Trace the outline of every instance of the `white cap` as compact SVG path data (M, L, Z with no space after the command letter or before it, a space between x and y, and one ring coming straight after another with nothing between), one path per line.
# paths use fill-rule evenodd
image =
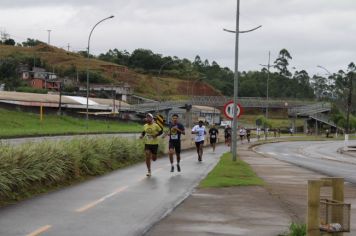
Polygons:
M151 116L149 117L153 118L153 115L151 113L147 113L146 116Z

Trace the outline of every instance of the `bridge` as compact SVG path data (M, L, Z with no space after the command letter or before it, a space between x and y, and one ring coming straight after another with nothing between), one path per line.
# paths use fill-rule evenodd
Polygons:
M233 98L222 96L192 96L189 100L169 101L157 102L159 101L141 103L141 104L132 105L129 109L133 111L146 112L163 111L168 109L177 108L186 108L190 105L195 105L215 107L222 107L229 101ZM323 103L308 100L286 99L268 99L261 97L239 97L238 102L242 107L247 108L280 108L284 109L300 107L307 105L312 106L316 104L319 106L331 107L330 104L326 105Z

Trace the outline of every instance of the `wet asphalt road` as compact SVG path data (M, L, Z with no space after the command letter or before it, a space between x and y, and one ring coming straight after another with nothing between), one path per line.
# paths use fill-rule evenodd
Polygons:
M154 224L167 214L191 193L196 186L216 164L221 154L227 151L227 147L219 146L213 154L210 148L206 148L202 163L198 163L195 150L182 152L181 173L171 173L169 161L167 155L152 164L152 177L146 178L146 168L144 163L113 172L105 176L99 177L92 180L33 198L14 205L5 207L0 209L0 236L7 236L41 235L50 236L56 236L69 235L73 236L124 235L142 235Z
M289 142L277 143L259 146L255 148L256 151L264 155L268 155L279 160L285 161L330 176L339 177L344 177L347 182L356 183L356 157L348 155L337 153L337 149L344 147L344 141L336 141L312 142L308 142ZM356 141L350 141L348 145L355 145Z

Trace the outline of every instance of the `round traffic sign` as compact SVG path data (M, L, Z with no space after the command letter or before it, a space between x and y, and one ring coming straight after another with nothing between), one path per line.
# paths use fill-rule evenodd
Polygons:
M234 101L230 101L224 105L224 113L227 118L231 120L233 119L233 115L234 111L233 106L234 108ZM239 118L242 113L242 108L240 104L237 104L236 109L236 117Z

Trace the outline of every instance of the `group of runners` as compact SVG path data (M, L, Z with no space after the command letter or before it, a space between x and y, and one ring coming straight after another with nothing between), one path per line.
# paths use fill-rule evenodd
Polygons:
M158 146L159 142L158 137L160 136L164 139L167 135L169 139L168 143L169 147L169 158L171 166L171 172L174 172L175 168L174 163L174 154L176 154L176 168L179 173L181 170L180 162L181 160L180 152L181 154L181 136L185 134L185 129L183 125L179 122L179 116L176 114L172 114L171 121L168 126L166 131L164 132L162 128L154 121L154 116L150 113L146 113L146 123L143 127L143 131L139 139L144 139L145 146L144 146L146 166L147 166L147 177L151 176L151 160L155 162L157 158ZM195 143L196 149L198 156L198 162L202 162L204 141L207 134L206 128L203 121L199 121L198 124L193 127L190 134L195 134ZM213 150L215 153L215 147L217 140L219 132L215 127L215 125L212 125L208 132Z
M246 138L248 142L249 143L250 143L251 131L251 129L246 129L243 127L239 127L238 130L241 144L243 144L244 137L245 138ZM228 146L232 145L231 144L232 128L228 125L227 125L224 130L225 144Z

